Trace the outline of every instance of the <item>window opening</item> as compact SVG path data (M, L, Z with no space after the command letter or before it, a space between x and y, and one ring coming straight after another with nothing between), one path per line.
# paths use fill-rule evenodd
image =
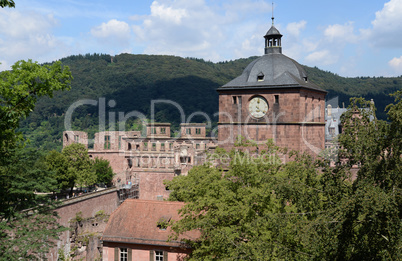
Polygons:
M233 96L233 104L237 104L237 97L235 96Z
M152 151L155 151L156 149L156 143L152 143Z
M118 148L120 151L121 147L122 136L119 136L119 139Z
M161 128L160 130L161 134L166 134L166 128Z
M104 138L104 149L110 149L111 146L110 141L110 137L109 135L105 135Z
M279 95L274 95L275 99L275 104L279 104Z
M321 119L321 105L319 105L318 108L318 120L320 123Z
M200 148L200 144L197 143L196 145L196 149L199 149Z
M128 252L127 248L120 248L120 259L118 260L123 261L128 261Z
M151 128L151 134L156 134L156 128Z
M264 74L261 73L257 75L257 81L259 82L264 81Z
M201 128L196 128L196 131L195 129L196 134L201 134Z
M315 118L314 120L315 117L314 116L314 105L312 105L312 115L311 119L314 123Z
M241 105L242 103L242 97L241 96L237 96L238 104Z
M145 151L148 150L148 143L146 142L144 142L144 149Z
M74 140L77 144L79 141L79 136L78 135L74 135Z
M161 143L161 151L164 151L165 149L165 143Z
M132 148L132 147L131 143L128 143L128 150L131 150Z
M132 168L133 165L132 160L133 159L127 159L128 167L131 168Z
M164 261L163 256L164 258L163 254L163 251L155 251L155 261Z
M186 129L186 134L191 135L191 129L189 128Z

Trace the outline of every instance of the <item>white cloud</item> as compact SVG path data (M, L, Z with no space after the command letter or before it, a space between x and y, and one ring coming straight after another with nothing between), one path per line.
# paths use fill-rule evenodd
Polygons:
M260 29L260 17L256 18L256 13L263 16L263 11L270 6L261 0L242 0L244 1L235 0L229 5L210 4L203 0L158 0L151 3L151 14L145 17L143 22L132 26L135 36L135 41L142 45L146 46L144 52L156 54L171 54L186 57L199 57L207 60L218 61L243 57L246 55L262 55L264 42L262 37L269 28L267 25ZM249 12L250 8L257 12ZM253 37L258 33L258 39ZM134 17L134 18L138 23L138 17Z
M308 55L305 59L307 61L314 64L324 65L328 65L336 63L338 61L338 57L328 50L323 50L319 51L316 51Z
M129 38L130 36L130 31L131 33L130 27L126 22L115 20L117 19L112 19L106 23L102 23L101 25L91 29L91 33L94 37L101 38L106 38L115 37L119 39L125 40Z
M395 57L391 60L388 62L389 66L393 68L395 72L400 74L401 72L402 74L402 56L398 58L396 57Z
M167 6L159 3L160 2L154 1L151 6L151 16L153 16L157 17L162 20L168 22L172 22L176 24L181 24L182 19L188 17L187 11L185 9L181 8L175 8L171 6Z
M358 38L354 33L354 29L353 22L349 22L343 25L338 24L330 25L324 30L324 35L329 42L334 42L346 44L347 43L354 43L356 42Z
M289 23L286 28L286 30L289 34L290 36L299 37L301 31L305 29L307 22L303 20L299 22L297 22Z
M4 59L0 68L2 70L8 69L11 64L18 60L25 59L32 59L40 62L51 61L59 57L55 57L53 51L59 48L63 48L63 44L58 38L53 35L52 31L58 23L56 19L51 15L43 15L32 11L23 13L19 11L11 9L0 9L0 14L2 18L0 21L0 52L2 55L2 59Z
M385 3L383 9L377 12L376 13L376 18L372 22L372 28L370 29L361 30L362 34L366 36L374 45L383 47L402 48L402 0L390 0L389 2Z

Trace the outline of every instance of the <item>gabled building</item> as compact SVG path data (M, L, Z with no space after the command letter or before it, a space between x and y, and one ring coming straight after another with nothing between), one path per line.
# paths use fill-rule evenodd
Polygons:
M184 206L184 202L158 201L132 199L128 199L111 214L102 238L103 246L103 261L165 261L176 261L190 253L191 249L181 241L169 241L169 236L171 232L170 228L166 228L166 225L173 221L180 220L178 210ZM200 231L191 231L185 234L181 238L196 239L200 236Z

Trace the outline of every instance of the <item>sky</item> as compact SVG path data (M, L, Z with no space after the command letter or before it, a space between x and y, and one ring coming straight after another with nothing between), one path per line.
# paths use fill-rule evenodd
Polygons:
M264 55L264 36L271 26L272 8L272 1L256 0L154 0L15 0L16 8L0 8L0 71L7 70L17 61L31 59L40 63L54 61L70 55L93 53L101 53L115 55L123 53L170 55L199 58L214 62L224 61ZM276 0L274 6L275 25L282 34L282 49L284 54L296 60L301 64L332 72L345 77L368 76L382 76L389 77L402 75L402 0L303 0Z

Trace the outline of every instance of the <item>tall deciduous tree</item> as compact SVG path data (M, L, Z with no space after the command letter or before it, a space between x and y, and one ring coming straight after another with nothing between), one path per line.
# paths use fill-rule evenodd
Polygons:
M68 188L72 191L75 186L91 186L97 182L97 178L95 170L93 167L93 161L89 158L88 151L83 144L74 143L70 145L65 147L61 153L56 151L52 151L48 156L46 160L50 170L54 170L56 173L56 178L59 184L59 188L64 189Z
M96 174L97 178L97 182L100 183L111 184L114 174L113 170L112 169L108 160L104 159L96 158L93 164L94 170Z
M52 211L52 206L46 196L42 196L34 192L47 192L52 189L54 181L48 171L39 166L36 158L32 158L32 152L20 151L23 146L23 137L17 131L20 121L27 117L34 108L38 97L45 96L52 97L54 91L70 89L71 74L68 67L62 67L60 62L42 66L29 60L30 61L20 61L14 64L11 71L0 72L0 197L0 260L37 259L50 246L61 230ZM1 1L0 7L14 5L14 1Z
M52 97L54 91L69 89L72 77L68 67L62 67L60 62L56 62L51 65L44 65L42 66L35 62L30 61L19 61L12 66L12 70L0 72L0 101L1 105L0 110L0 161L9 156L10 149L14 149L18 142L23 140L22 135L16 131L21 121L27 117L33 110L38 97L45 96Z

